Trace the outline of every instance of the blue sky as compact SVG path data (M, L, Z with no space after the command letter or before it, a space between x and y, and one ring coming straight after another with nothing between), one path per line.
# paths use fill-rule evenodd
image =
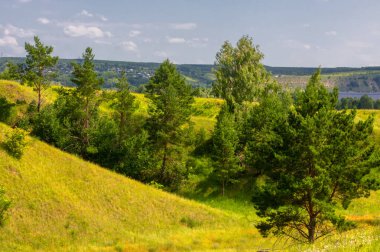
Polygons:
M243 35L250 35L265 55L264 63L273 66L321 66L325 67L346 66L367 66L380 65L380 1L371 0L153 0L60 0L0 0L0 56L25 56L24 43L32 41L34 35L38 35L45 44L55 46L54 54L64 58L79 58L87 46L92 47L98 59L129 61L158 62L168 58L176 63L213 63L217 52L225 40L235 43Z

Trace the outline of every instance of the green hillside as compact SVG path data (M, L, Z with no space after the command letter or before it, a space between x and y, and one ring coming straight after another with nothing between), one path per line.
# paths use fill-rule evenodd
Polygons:
M14 159L6 153L0 145L0 184L6 191L6 196L13 201L4 227L0 229L0 251L195 251L257 251L261 249L275 249L281 251L380 251L380 192L372 192L370 197L354 200L348 210L338 209L340 213L357 224L357 228L343 233L334 233L311 246L294 243L284 238L273 237L262 238L254 226L258 219L248 197L244 196L245 200L219 197L209 197L207 193L200 199L203 203L189 200L173 195L135 181L61 151L33 138L28 138L28 146L21 160ZM192 120L197 128L204 128L211 133L215 122L215 118L223 101L219 99L203 98L196 98ZM13 103L22 100L28 103L35 99L35 93L31 88L23 86L15 82L0 81L0 93ZM380 142L380 111L358 110L358 119L365 119L372 113L376 114L374 137ZM148 101L142 94L135 94L139 107L138 113L147 116ZM45 93L45 104L54 101L57 95L52 88ZM6 132L13 130L4 124L0 124L0 143L4 141ZM108 104L103 102L101 109L105 112L110 112ZM374 170L371 176L379 178L380 170Z
M181 246L184 232L195 239L200 236L222 232L232 233L231 229L258 234L254 231L244 231L249 226L242 223L238 217L158 190L109 171L65 153L35 139L30 138L28 148L21 160L15 160L0 148L0 184L6 189L7 195L12 201L12 205L7 223L1 231L0 251L31 250L39 249L49 251L62 249L69 250L123 249L129 244L141 244L136 247L140 250L171 246ZM1 123L0 128L0 141L4 140L4 134L11 129ZM178 237L179 241L171 243L171 237ZM204 237L206 243L208 238Z
M336 68L322 68L323 80L330 86L335 86L339 87L341 91L370 92L380 92L380 67L363 67L359 68L345 67L338 67ZM146 84L151 76L159 65L159 63L137 62L111 61L105 60L95 60L95 68L104 79L106 88L113 86L121 70L126 70L128 79L132 85L135 90L142 84ZM294 87L304 87L311 74L315 72L317 68L313 67L279 67L265 66L268 72L271 72L278 80L282 84ZM180 73L185 76L186 80L194 87L211 87L212 83L215 79L213 72L214 65L198 64L180 64L176 66ZM55 81L71 87L73 84L70 79L70 74L72 70L71 63L76 59L60 59L56 69L58 74ZM19 57L2 57L0 60L0 72L4 71L7 62L21 63L26 59Z
M274 238L261 238L253 225L256 219L248 208L232 209L237 203L232 200L226 200L226 211L219 210L163 192L109 171L49 146L33 138L29 138L29 144L21 160L15 160L0 148L0 183L6 190L6 196L13 201L6 224L1 230L0 251L30 251L34 250L53 251L198 251L216 250L221 251L256 251L261 248L269 248L273 246L284 249L286 244L285 240ZM380 246L378 221L380 217L380 210L376 206L380 199L380 193L374 193L370 198L355 201L348 212L342 212L359 224L359 228L341 235L338 234L316 243L314 248L333 247L338 241L342 249L361 247L367 249L359 251L372 251ZM0 141L3 141L5 132L10 131L10 127L0 124ZM286 251L298 251L309 247L289 246ZM211 201L207 204L223 207L220 203Z

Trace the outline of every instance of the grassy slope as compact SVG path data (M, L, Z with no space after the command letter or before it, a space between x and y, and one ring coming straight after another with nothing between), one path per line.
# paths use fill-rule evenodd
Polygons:
M219 210L160 191L104 169L56 149L35 139L30 138L25 154L21 160L15 160L0 148L0 184L6 189L7 195L13 202L6 225L0 232L0 251L56 250L73 251L113 251L117 250L134 251L205 251L209 250L228 251L256 251L257 249L274 247L284 249L284 245L292 245L282 240L271 238L263 239L252 226L257 220L247 204L244 208L239 202L231 200L217 200L208 204L228 210ZM369 250L380 247L379 236L379 226L380 209L376 206L380 199L380 193L373 193L372 198L355 201L351 208L343 213L359 223L359 228L341 235L336 235L316 244L314 248L334 247L337 242L346 249L360 246ZM3 141L5 132L10 131L10 127L0 124L0 141ZM308 246L289 246L288 251L296 251L300 249L310 249Z
M263 240L252 226L257 220L248 202L243 203L229 199L212 199L204 201L212 208L153 189L62 152L34 139L30 139L30 143L23 158L19 161L10 157L0 147L0 185L4 186L8 195L13 201L9 220L4 229L0 230L0 251L29 250L107 250L146 251L206 250L223 249L233 248L237 250L246 249L254 251L260 248L279 248L284 249L285 240L271 238ZM356 200L349 209L341 213L360 224L358 229L342 234L337 234L317 243L313 249L332 249L336 251L364 251L380 251L380 210L378 206L380 201L380 192L373 192L370 198ZM198 128L204 126L211 131L222 100L197 98L194 106L195 116L192 118ZM9 96L14 101L23 97L27 101L33 98L34 92L29 88L17 84L0 81L0 93ZM378 141L380 125L380 111L358 111L358 119L364 119L372 112L379 114L375 123L375 133ZM135 94L140 104L139 113L147 115L147 100L143 95ZM0 143L4 137L4 132L11 130L0 123ZM297 245L288 247L289 252L311 247ZM54 96L52 91L48 99L53 100Z
M253 230L239 220L239 216L211 208L152 188L104 169L58 150L30 137L28 147L22 159L17 161L0 148L0 183L6 190L13 202L8 222L1 232L0 251L45 249L43 250L70 249L123 248L128 244L141 244L140 250L146 249L184 246L188 242L187 246L198 246L205 248L213 246L214 233L224 233L228 236L234 236L235 231L245 234L246 238L253 239L252 234L258 236L257 231ZM11 130L6 126L0 124L0 142L4 139L5 132ZM218 244L224 244L229 246L230 242L225 236ZM194 240L196 245L191 245Z

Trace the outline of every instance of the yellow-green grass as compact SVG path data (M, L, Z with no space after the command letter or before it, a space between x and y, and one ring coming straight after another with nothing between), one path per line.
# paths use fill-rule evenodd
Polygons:
M4 187L7 195L12 201L8 220L4 228L0 230L0 251L31 250L67 250L112 249L123 248L127 244L138 245L140 249L151 249L175 246L183 246L182 239L187 241L187 235L202 238L205 233L212 234L232 229L247 233L248 237L252 233L250 225L234 215L201 204L194 201L187 200L147 186L102 168L56 149L33 138L28 138L29 144L21 160L14 159L0 148L0 185ZM0 123L0 143L5 139L5 133L12 130L8 127ZM229 241L222 240L218 243L228 245ZM196 246L203 246L194 241ZM207 241L214 238L205 238ZM253 232L258 236L257 231Z
M13 81L4 80L0 80L0 97L5 97L9 101L14 103L18 101L24 101L27 103L34 101L32 100L37 101L37 94L33 89L33 88L25 85L21 85L20 83ZM47 104L51 102L55 99L57 95L53 88L47 88L49 89L43 91L42 96L42 102L43 104Z
M33 250L52 251L115 251L119 250L130 251L256 251L261 248L274 248L286 251L332 248L343 251L356 251L360 247L365 248L369 251L380 246L379 237L379 210L380 192L373 193L370 198L356 200L349 209L343 212L351 219L359 223L358 229L341 234L337 234L317 242L313 247L289 243L285 239L263 238L253 226L258 220L249 208L249 202L239 207L239 203L226 201L227 207L217 202L207 202L221 209L215 209L153 188L119 175L56 149L33 138L28 138L29 143L23 157L19 160L13 158L0 148L0 185L5 188L7 197L13 201L6 224L0 231L0 251L29 251ZM8 127L0 123L0 143L4 140L6 133L12 130Z
M376 143L380 144L380 110L357 110L357 114L356 119L357 121L361 120L365 120L372 114L375 116L373 132L374 140L375 138Z
M354 201L349 209L340 212L359 224L358 228L342 234L335 234L311 246L292 244L283 239L271 238L262 238L253 226L258 220L247 201L242 205L238 202L227 200L217 202L205 201L210 207L156 190L60 151L30 137L28 147L23 158L19 161L13 158L0 148L0 185L6 189L7 195L13 202L6 225L0 232L0 251L51 250L89 251L119 250L132 251L255 251L261 248L275 248L284 251L297 251L301 250L322 251L380 251L380 206L380 192L373 192L370 198L359 199ZM194 105L195 111L204 109L192 118L197 127L212 131L216 116L222 103L220 99L197 98ZM0 81L0 90L7 95L18 89L18 94L13 96L14 102L21 97L27 101L33 100L33 90L13 82L9 86L6 82ZM140 94L135 94L139 105L139 113L147 115L148 104L149 100ZM372 112L379 115L380 111L358 110L358 119L365 119ZM376 115L375 126L375 135L378 140L380 136L380 117ZM11 130L4 125L0 125L0 143L4 138L4 133Z

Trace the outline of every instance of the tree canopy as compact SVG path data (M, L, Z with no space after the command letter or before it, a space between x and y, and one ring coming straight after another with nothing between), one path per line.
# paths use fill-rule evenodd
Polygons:
M34 38L34 45L29 43L25 43L25 49L27 53L26 57L25 66L24 73L25 71L24 78L29 86L30 85L34 87L38 94L37 110L39 112L41 108L42 97L42 91L47 88L50 84L51 79L52 75L52 68L56 65L58 61L58 57L51 56L53 50L53 46L45 46L36 35ZM11 70L15 67L10 66Z
M270 76L261 62L264 56L260 51L258 47L253 44L253 39L247 36L243 36L237 43L234 48L230 42L226 41L216 56L215 67L215 71L214 71L216 79L213 85L214 93L226 100L228 106L232 109L237 104L241 105L245 101L254 101L258 96L260 92L267 83L270 82Z
M374 120L372 116L365 121L355 122L356 112L336 111L335 108L338 98L337 90L330 92L322 85L319 70L310 79L305 90L296 93L294 105L288 112L284 121L277 127L271 129L270 139L258 139L250 145L256 146L255 151L263 150L260 155L255 155L256 162L266 168L261 170L266 178L266 183L254 194L253 201L260 216L266 218L257 226L265 236L270 232L286 235L300 241L306 240L311 243L335 229L341 229L349 227L344 218L336 214L336 205L347 207L352 199L369 195L370 183L364 179L375 161L372 156L375 149L371 136Z

